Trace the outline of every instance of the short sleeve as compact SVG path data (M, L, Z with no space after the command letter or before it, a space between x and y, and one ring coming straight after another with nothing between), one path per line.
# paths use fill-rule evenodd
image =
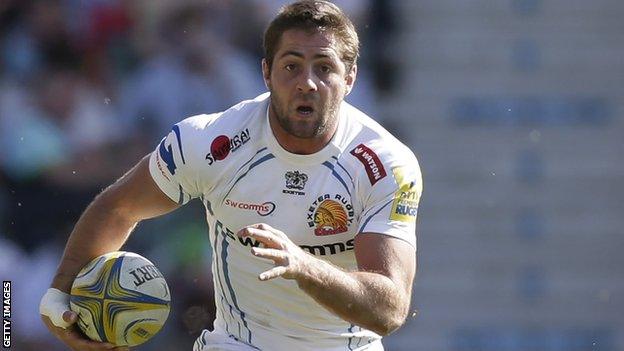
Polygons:
M366 200L361 218L358 232L377 233L391 236L404 240L416 248L416 221L419 202L422 191L422 178L419 165L415 157L409 151L411 157L398 161L390 162L383 167L389 168L389 177L376 183L371 187L369 195Z
M150 154L149 167L151 176L160 189L171 199L181 205L185 204L192 199L200 196L197 177L198 172L194 171L193 142L193 134L195 131L186 120L173 126L172 130L168 135L164 137L154 151Z

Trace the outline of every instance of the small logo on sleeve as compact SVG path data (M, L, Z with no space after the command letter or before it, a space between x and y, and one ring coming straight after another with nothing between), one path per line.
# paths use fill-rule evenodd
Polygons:
M395 193L390 215L390 219L410 223L414 223L416 219L420 194L418 187L415 181L408 181L405 177L405 171L402 167L392 168L395 179L399 185L399 189Z
M364 165L368 177L372 186L378 181L382 179L387 175L384 167L376 153L369 148L363 144L362 143L349 152L353 155Z
M178 167L174 158L174 147L177 147L178 156L182 163L185 164L185 159L182 145L180 129L178 125L174 125L171 132L163 139L159 145L156 155L156 161L158 168L163 176L170 181L168 174L174 176ZM168 172L165 171L165 167L166 169Z
M167 175L167 171L166 173L165 170L161 162L161 158L160 153L156 153L156 163L157 167L164 178L168 180L166 181L171 181L170 177ZM164 140L163 141L164 143Z
M223 160L231 153L235 152L237 150L243 145L247 143L250 139L250 134L248 129L244 129L237 134L231 138L226 135L219 135L211 142L210 151L205 158L208 162L209 165L211 165L215 162Z
M165 143L167 141L167 137L161 141L159 148L159 152L158 154L162 160L165 164L167 169L171 175L175 175L177 167L175 163L173 154L172 145L170 144L166 146ZM158 165L161 171L166 178L168 178L163 171L162 166L158 159Z

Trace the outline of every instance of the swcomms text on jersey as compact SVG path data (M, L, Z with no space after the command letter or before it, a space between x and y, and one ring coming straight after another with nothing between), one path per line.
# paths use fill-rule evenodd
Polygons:
M339 242L331 243L320 245L301 245L299 247L315 256L319 255L323 256L327 255L331 255L335 254L340 253L354 249L354 239L351 239L345 242Z
M345 242L337 242L318 245L299 245L299 247L313 255L318 256L332 255L355 249L354 248L354 239L351 239ZM235 235L233 231L223 225L218 219L215 223L215 236L223 235L233 240L237 241L244 246L248 246L259 247L260 242L249 237L240 238Z

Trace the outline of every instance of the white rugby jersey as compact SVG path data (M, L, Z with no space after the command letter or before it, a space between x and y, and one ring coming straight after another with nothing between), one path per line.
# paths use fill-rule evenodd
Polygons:
M399 238L416 247L415 221L422 184L419 166L412 152L373 120L346 102L342 103L337 131L328 145L315 154L307 155L292 154L281 147L271 131L268 120L269 93L252 100L242 102L224 112L191 117L175 125L150 156L150 174L164 193L179 204L184 204L193 198L200 198L204 203L213 253L212 267L217 308L216 329L238 340L262 350L378 350L382 349L379 335L338 318L299 289L295 281L279 278L263 282L258 280L258 274L273 267L272 262L254 257L249 249L260 244L251 238L240 239L234 234L244 226L263 222L286 233L292 241L308 252L347 270L357 269L354 251L354 238L358 233L371 232Z

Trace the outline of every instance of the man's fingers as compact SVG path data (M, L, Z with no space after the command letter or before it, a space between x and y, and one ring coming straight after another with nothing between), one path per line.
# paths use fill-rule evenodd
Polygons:
M111 350L115 349L115 345L108 343L99 342L88 339L86 339L83 335L73 328L71 329L66 329L64 338L67 343L73 347L82 350Z
M277 266L265 272L264 272L259 275L259 279L262 281L266 281L280 276L286 273L288 269L284 266Z
M41 299L39 306L39 311L42 316L47 316L52 324L57 327L65 328L72 324L63 319L63 314L70 309L70 295L56 288L49 288Z
M76 312L72 311L65 311L62 316L63 320L71 325L72 324L73 324L77 321L78 317L78 315Z
M252 253L254 256L272 260L276 263L279 264L280 261L284 261L287 257L287 254L280 250L275 249L263 248L259 248L255 247L257 248L252 248ZM262 273L258 276L261 281L269 280L284 275L288 270L287 266L278 265L274 267L269 270Z
M278 249L253 247L251 250L251 252L254 256L267 259L270 259L274 261L281 261L287 258L287 254L283 251Z
M247 227L240 230L237 234L238 236L243 237L249 236L259 241L267 247L277 248L281 248L283 247L279 240L279 237L274 234L273 232L266 230L259 229L251 227Z
M255 228L255 229L271 231L276 231L274 228L269 225L265 223L257 223L249 226L247 227Z
M267 231L273 234L277 237L283 239L288 237L281 231L272 227L269 225L265 223L256 223L258 224L254 224L244 227L241 231L248 228L260 230L258 231Z
M68 330L62 327L57 327L48 316L42 315L41 314L41 318L48 328L56 334L59 335L67 331ZM71 329L71 326L67 327Z
M269 230L265 229L257 228L253 226L247 226L249 227L245 227L238 231L237 235L243 237L247 236L256 237L267 237L274 236L273 232Z
M56 327L46 315L41 317L52 332L74 350L97 350L102 351L115 349L115 344L98 342L88 339L80 333L75 325L72 325L66 328ZM68 318L73 319L77 318L74 311L66 311L63 315L64 319Z

